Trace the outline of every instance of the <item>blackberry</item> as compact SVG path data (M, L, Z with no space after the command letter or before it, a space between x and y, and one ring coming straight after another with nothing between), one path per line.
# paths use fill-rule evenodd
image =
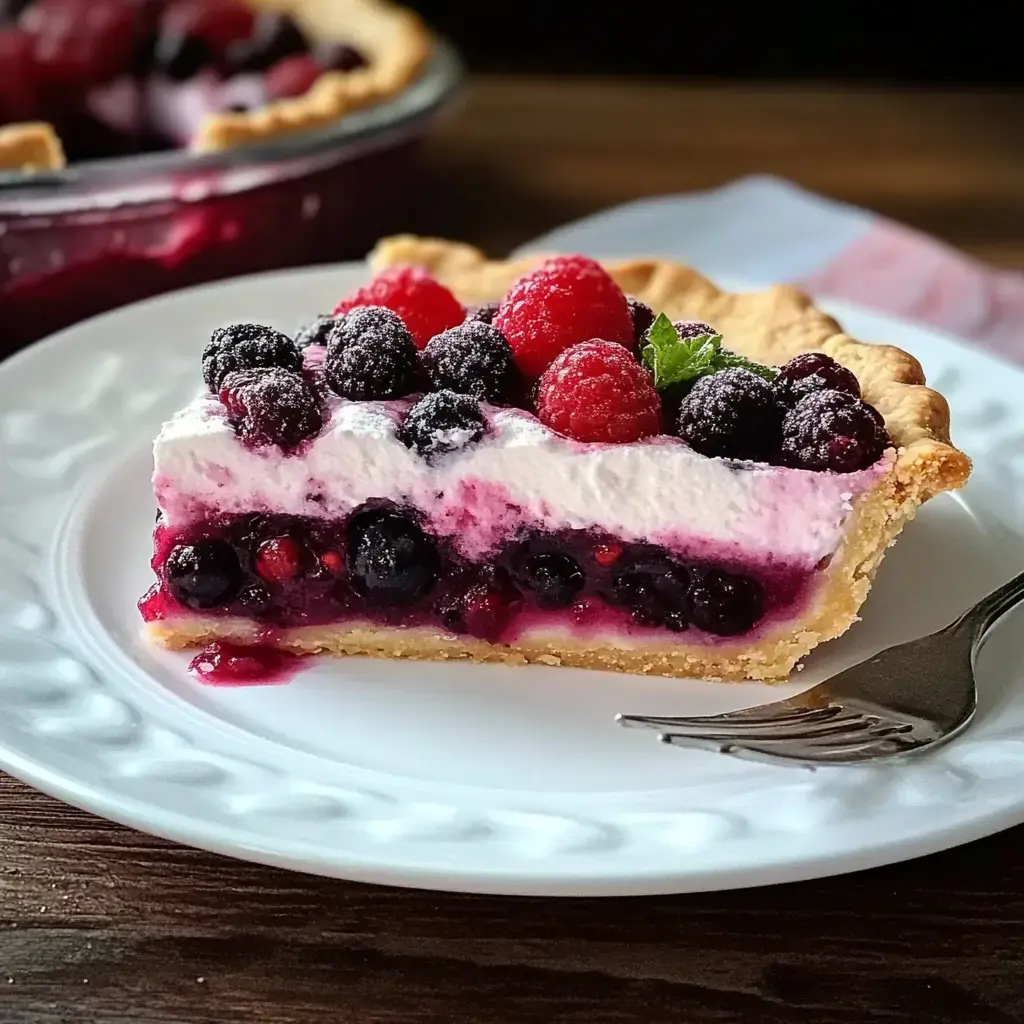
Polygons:
M479 322L491 325L500 307L500 302L488 302L472 306L466 308L465 322Z
M742 460L765 461L777 452L780 441L781 416L770 384L744 368L729 368L699 379L681 404L678 417L678 433L693 449L701 454Z
M326 346L331 331L337 322L336 318L328 314L320 314L311 322L303 326L296 335L295 344L299 350L303 350L312 345Z
M556 553L541 553L533 556L526 561L522 578L524 585L533 592L536 603L541 609L554 609L569 606L583 588L585 583L584 573L576 561L567 555Z
M211 392L218 393L227 374L237 370L247 370L265 367L279 367L286 370L299 371L302 366L302 357L290 338L272 328L255 324L235 324L215 330L205 348L202 357L203 378Z
M667 627L677 632L687 629L687 615L689 575L684 567L672 564L656 571L636 570L622 574L615 579L613 586L616 601L629 610L635 621L642 624Z
M393 511L367 511L356 516L348 527L348 561L353 589L372 604L402 606L412 604L430 592L436 582L440 561L436 547L427 535L409 517Z
M785 416L782 429L782 458L785 465L815 471L852 472L874 464L891 443L882 416L870 405L851 394L842 391L824 390L807 395Z
M682 340L692 339L704 335L716 335L720 333L711 325L706 322L697 320L678 320L673 322L673 326L676 330L678 337Z
M174 595L182 604L195 609L208 609L230 603L238 593L243 577L238 558L233 548L226 541L213 539L178 545L171 550L164 567L166 579Z
M339 318L329 336L324 365L325 378L329 387L340 396L355 400L389 399L403 396L414 390L417 366L417 351L411 335L398 315L380 305L356 308Z
M485 421L479 402L473 397L448 390L442 390L426 394L410 408L402 424L401 437L404 443L427 459L460 450L479 440L484 435Z
M509 402L517 382L516 369L511 348L501 332L491 325L477 321L468 321L460 325L446 330L432 338L422 352L421 362L433 390L449 389L495 403Z
M219 397L239 438L247 448L261 448L274 445L290 453L303 442L317 435L324 424L318 396L299 373L275 367L230 372L223 382Z
M751 629L762 616L764 609L763 589L758 581L750 577L717 570L709 570L695 574L689 589L689 606L693 624L703 631L720 636L731 636L743 633Z
M642 301L632 296L627 296L627 303L633 326L635 344L639 349L643 345L647 331L655 319L654 311Z
M861 394L859 383L853 372L824 353L809 352L799 354L781 367L772 385L778 401L784 412L794 407L803 397L819 391L830 390L845 392L859 398Z

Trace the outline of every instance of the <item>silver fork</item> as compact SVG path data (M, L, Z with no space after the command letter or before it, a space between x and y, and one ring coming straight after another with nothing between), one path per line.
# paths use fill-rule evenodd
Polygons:
M889 648L794 697L737 711L713 716L671 717L620 714L615 719L624 726L657 730L662 741L676 746L710 750L750 760L810 767L860 763L898 757L929 748L954 736L969 723L977 707L974 668L978 653L994 625L1024 598L1023 572L975 604L950 625L930 635Z

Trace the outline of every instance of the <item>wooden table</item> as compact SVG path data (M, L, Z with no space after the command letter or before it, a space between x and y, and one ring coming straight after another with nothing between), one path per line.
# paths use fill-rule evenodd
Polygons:
M0 778L0 1020L4 1024L274 1024L504 1022L751 1022L1008 1024L1024 1019L1024 828L909 864L840 879L750 891L656 899L556 901L460 896L373 888L290 874L177 847L74 811L10 779ZM636 196L710 186L751 171L775 172L833 196L875 208L1005 266L1024 266L1024 100L1021 96L852 92L778 88L684 88L671 85L497 78L477 82L429 147L427 195L415 229L469 239L497 253L560 222Z

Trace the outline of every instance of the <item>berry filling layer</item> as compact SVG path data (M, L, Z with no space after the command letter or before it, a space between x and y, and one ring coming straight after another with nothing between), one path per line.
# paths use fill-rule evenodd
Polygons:
M254 619L269 630L359 621L392 626L417 626L509 644L534 630L648 636L654 631L692 634L694 639L743 636L801 609L815 572L770 560L741 567L692 558L652 544L631 542L597 530L525 531L508 538L486 562L466 559L451 540L427 533L421 511L377 501L339 520L252 514L201 520L182 530L158 525L153 566L160 581L139 605L148 622L197 613Z

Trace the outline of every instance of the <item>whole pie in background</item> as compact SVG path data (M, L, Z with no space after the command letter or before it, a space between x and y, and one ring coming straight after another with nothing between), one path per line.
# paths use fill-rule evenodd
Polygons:
M415 79L432 53L432 38L414 11L381 0L0 0L0 168L29 171L58 169L66 163L176 149L213 152L328 123L345 114L391 98Z

